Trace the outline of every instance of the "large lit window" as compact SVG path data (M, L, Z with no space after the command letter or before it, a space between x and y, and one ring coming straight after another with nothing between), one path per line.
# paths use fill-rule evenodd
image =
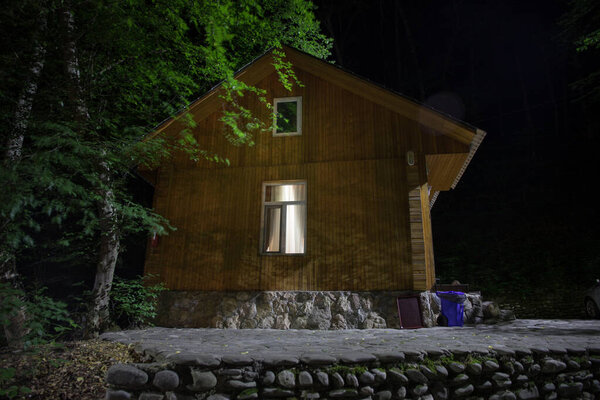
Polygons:
M306 218L306 181L284 181L272 183L268 182L263 184L263 202L261 252L265 254L305 254Z
M287 97L283 98L274 98L274 121L273 136L282 136L301 135L302 129L302 97Z

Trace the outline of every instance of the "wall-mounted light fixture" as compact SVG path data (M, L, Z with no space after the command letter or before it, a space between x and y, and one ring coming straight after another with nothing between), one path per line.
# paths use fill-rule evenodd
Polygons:
M407 162L409 166L413 166L415 164L415 160L414 151L410 150L412 151L407 151L406 156Z

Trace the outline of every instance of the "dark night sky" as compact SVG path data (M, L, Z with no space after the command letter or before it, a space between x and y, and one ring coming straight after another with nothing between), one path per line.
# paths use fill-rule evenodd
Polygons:
M599 236L590 221L598 220L598 212L588 200L593 197L589 183L597 169L591 149L599 143L586 129L586 123L573 123L585 118L579 105L574 105L568 84L578 73L572 46L565 38L557 22L566 9L566 2L557 1L437 0L430 1L348 0L344 1L317 1L317 14L324 32L335 38L336 44L332 58L340 65L362 76L450 114L488 132L487 136L455 190L440 194L432 213L438 275L448 279L477 280L469 269L453 270L447 260L458 257L462 263L493 269L499 264L523 264L523 258L532 258L538 271L543 271L546 258L557 264L580 253L581 246L600 243ZM587 269L599 267L597 258L588 262ZM579 278L589 279L584 270Z

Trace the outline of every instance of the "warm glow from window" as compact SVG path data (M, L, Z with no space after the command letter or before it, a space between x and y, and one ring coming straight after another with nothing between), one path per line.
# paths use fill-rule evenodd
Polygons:
M306 182L281 183L269 183L264 185L263 220L263 239L262 252L280 254L303 254L305 250L306 222Z

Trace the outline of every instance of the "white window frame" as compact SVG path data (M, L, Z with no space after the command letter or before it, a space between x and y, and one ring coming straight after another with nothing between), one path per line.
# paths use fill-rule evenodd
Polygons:
M284 136L295 136L302 135L302 99L301 95L296 97L290 97L274 98L273 109L273 137ZM297 132L277 132L277 104L285 102L297 102L297 107L296 124Z
M291 256L301 256L306 254L307 217L307 201L308 195L307 191L306 180L281 180L279 181L271 181L263 182L262 187L262 195L261 216L259 250L260 255L265 255L270 256L274 255ZM305 231L304 253L285 253L285 244L286 234L285 230L286 224L286 205L301 204L305 205L304 210L303 220ZM280 246L278 252L268 252L264 249L266 236L265 225L265 210L269 207L278 207L281 209L280 226ZM266 201L266 190L267 186L280 186L289 185L291 184L301 184L305 185L305 191L306 196L305 200L295 201Z

